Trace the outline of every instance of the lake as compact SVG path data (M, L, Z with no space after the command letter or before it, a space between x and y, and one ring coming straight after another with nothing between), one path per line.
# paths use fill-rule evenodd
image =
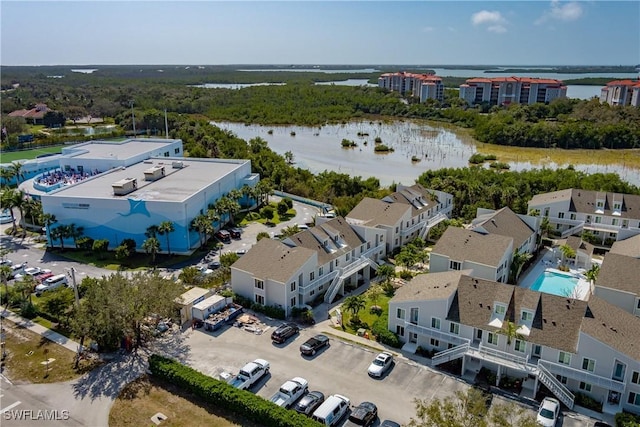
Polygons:
M295 166L317 173L327 170L348 174L352 176L376 177L384 187L394 183L412 184L424 171L452 167L467 167L470 156L478 151L477 144L473 139L456 132L455 128L439 124L407 120L403 121L379 122L368 121L311 127L305 126L265 126L226 122L211 122L216 126L232 132L246 141L258 136L268 142L270 148L281 155L288 151L293 152ZM590 173L617 173L625 180L635 185L640 185L640 170L621 164L605 164L596 156L590 156L591 162L580 163L572 162L575 169ZM540 149L537 161L527 155L516 156L514 161L508 161L513 171L544 167L553 169L567 167L568 163L554 162L545 154L549 151ZM374 153L374 140L379 136L383 143L396 151L386 154ZM358 146L351 149L341 148L342 138L356 142ZM412 161L413 155L421 161Z

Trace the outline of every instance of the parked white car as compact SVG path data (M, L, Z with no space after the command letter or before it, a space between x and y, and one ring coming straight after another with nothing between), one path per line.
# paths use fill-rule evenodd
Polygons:
M13 277L17 280L21 280L24 276L32 276L32 277L42 273L51 273L51 270L47 269L42 269L38 267L28 267L30 268L25 268L23 272L17 274Z
M61 274L51 277L47 278L44 282L36 286L35 291L36 295L40 295L45 292L67 285L68 283L66 275Z
M369 376L378 378L383 376L391 367L393 363L393 355L388 352L382 352L377 355L370 365L368 369L368 374Z
M537 423L544 427L555 427L559 414L560 410L560 403L557 399L546 397L542 402L539 408L536 419Z

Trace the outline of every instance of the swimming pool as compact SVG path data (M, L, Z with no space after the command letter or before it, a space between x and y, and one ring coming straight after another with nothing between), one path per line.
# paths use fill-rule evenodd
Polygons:
M530 288L531 290L538 291L560 296L570 296L573 292L578 283L578 279L568 275L555 272L545 271L535 281Z

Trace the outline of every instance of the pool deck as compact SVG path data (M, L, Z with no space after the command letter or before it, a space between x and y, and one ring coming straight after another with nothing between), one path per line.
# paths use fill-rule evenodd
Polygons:
M554 253L552 249L546 248L544 250L544 255L540 258L536 264L529 269L526 275L519 280L519 286L523 288L530 289L538 277L546 271L559 273L564 275L571 276L578 278L579 280L571 297L577 299L584 300L588 300L590 293L590 283L584 276L584 271L572 269L568 272L562 271L556 268L559 264L559 260Z

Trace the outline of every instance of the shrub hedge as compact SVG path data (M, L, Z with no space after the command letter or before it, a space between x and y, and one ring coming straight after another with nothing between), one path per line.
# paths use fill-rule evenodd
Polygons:
M402 344L396 334L388 330L388 315L384 315L376 319L372 326L372 332L376 337L377 341L395 348L400 348Z
M248 309L250 309L256 312L262 313L268 316L276 319L285 320L286 318L284 309L274 306L265 306L254 302L250 299L238 294L234 294L233 297L234 301L239 304Z
M625 412L620 412L615 415L615 421L616 427L636 427L640 426L640 416Z
M149 359L149 368L152 374L220 407L233 412L244 418L266 427L279 427L283 426L302 427L319 427L321 424L296 412L282 408L263 398L245 390L239 390L226 383L203 374L174 360L157 355L152 355Z

